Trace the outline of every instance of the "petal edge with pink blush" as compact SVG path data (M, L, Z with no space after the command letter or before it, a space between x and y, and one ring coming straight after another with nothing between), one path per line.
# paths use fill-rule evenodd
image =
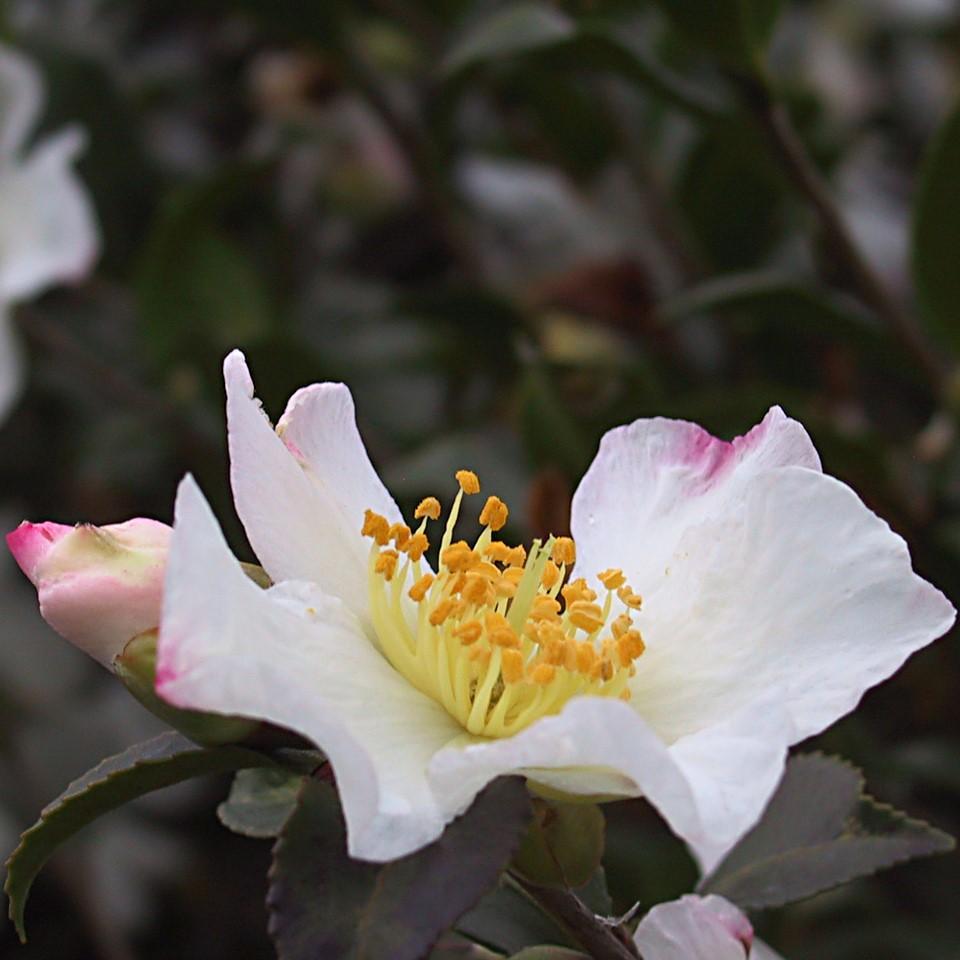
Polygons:
M955 612L944 596L912 572L907 545L846 486L825 474L806 430L776 407L744 437L727 444L688 422L646 419L607 433L573 500L573 539L558 537L519 548L500 540L510 510L495 495L486 498L475 533L457 527L462 500L477 495L481 481L468 470L459 471L447 498L427 497L406 521L374 470L356 425L352 397L343 384L318 384L296 392L275 430L261 409L243 356L236 351L225 360L231 476L239 518L275 586L264 593L243 582L196 484L186 481L178 498L159 643L161 694L180 707L249 716L293 727L328 752L342 793L352 855L385 861L420 848L468 806L487 781L516 772L551 790L583 796L646 796L708 871L756 821L780 778L789 746L849 712L867 689L892 674L908 656L950 629ZM235 608L222 604L223 589L203 589L204 577L230 586ZM429 544L439 547L436 569L423 556ZM390 722L378 723L373 703L382 703ZM250 630L265 623L252 650Z

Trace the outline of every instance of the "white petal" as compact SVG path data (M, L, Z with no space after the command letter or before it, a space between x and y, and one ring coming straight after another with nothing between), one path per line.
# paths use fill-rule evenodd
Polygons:
M400 520L400 512L375 473L357 430L352 399L347 388L340 384L321 384L299 391L291 399L277 431L273 430L254 395L253 383L242 354L235 350L225 361L231 478L237 510L256 554L273 580L301 579L318 583L326 592L342 599L366 624L368 604L367 565L370 544L359 536L366 507L384 514L392 522Z
M0 423L2 423L19 394L22 387L23 373L23 361L21 348L14 329L9 307L0 303Z
M667 741L714 725L770 690L778 690L792 726L789 744L819 732L855 707L866 690L893 674L910 654L945 633L954 622L955 610L942 594L912 572L907 545L846 486L833 478L798 467L786 467L754 476L737 508L686 532L669 562L670 571L647 595L640 623L647 644L633 683L634 705Z
M675 901L660 904L652 908L638 925L634 939L645 960L745 960L757 957L756 951L750 952L753 936L751 925L744 915L732 904L720 897L687 895Z
M8 301L31 297L54 283L76 280L89 271L97 254L99 242L94 213L85 189L71 166L82 145L82 135L78 129L67 129L39 144L22 163L7 162L0 164L0 299Z
M401 856L434 840L441 832L445 822L426 780L429 758L461 730L444 710L398 675L367 641L355 616L338 600L307 584L284 584L266 593L249 581L231 555L214 518L192 478L181 484L169 562L159 646L157 690L174 705L262 719L301 733L324 749L333 767L347 823L349 851L354 857L381 861Z
M743 497L744 488L755 474L780 466L795 465L820 470L819 457L803 427L774 406L755 429L729 443L715 438L694 423L660 418L644 419L610 431L602 438L598 454L584 476L573 498L571 524L577 547L576 575L589 577L610 566L623 568L634 580L633 587L642 594L664 574L685 531L707 519L722 516Z
M750 956L750 960L784 960L784 958L763 941L759 940L755 940Z
M10 47L0 46L0 162L16 153L24 143L28 134L37 121L41 108L43 96L42 82L37 68L29 59Z
M485 784L500 775L519 772L552 788L585 795L645 795L678 835L689 843L706 871L753 825L776 786L783 769L787 723L774 698L752 704L710 730L667 746L652 728L626 702L605 698L589 697L572 700L560 715L541 720L512 738L451 746L436 755L429 771L435 791L454 812L464 809Z

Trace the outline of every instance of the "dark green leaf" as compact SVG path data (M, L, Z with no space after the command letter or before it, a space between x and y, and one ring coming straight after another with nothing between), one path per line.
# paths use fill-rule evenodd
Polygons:
M289 819L275 847L268 903L271 914L269 929L281 960L342 960L416 960L426 954L439 937L492 886L515 851L530 819L530 804L522 781L510 779L495 782L483 791L468 812L451 824L437 842L405 858L381 866L353 860L347 855L345 832L335 792L331 786L316 780L306 780L295 812Z
M604 817L599 807L592 804L568 804L536 800L534 807L534 820L514 860L514 865L528 878L541 885L554 885L573 888L588 883L597 871L603 855L604 843Z
M472 25L449 51L443 61L442 70L450 74L481 62L502 58L546 47L574 35L575 23L549 3L530 1L511 4L496 11Z
M278 836L296 806L297 798L303 782L303 775L279 768L241 770L234 778L228 798L217 807L217 814L221 822L232 831L246 836L258 838L272 838Z
M567 948L552 946L537 946L525 949L513 955L509 960L589 960L588 955Z
M746 908L778 906L805 897L911 858L950 851L954 841L946 834L878 802L863 793L864 781L859 771L840 760L817 754L797 756L789 762L783 779L760 821L701 885L701 891L719 894Z
M929 149L921 175L915 208L912 247L912 267L919 304L924 321L942 341L960 351L960 272L956 268L957 251L960 247L960 178L956 175L960 166L960 104L949 115Z
M25 940L23 913L32 882L48 858L61 844L98 817L142 795L201 775L221 773L252 767L269 765L271 761L262 754L236 747L201 748L177 733L169 732L130 748L118 755L109 758L69 785L65 792L43 810L40 819L22 835L20 842L8 860L5 890L9 899L9 914L21 938Z
M757 69L780 12L781 0L654 0L677 27L688 39L727 66L742 70L753 71Z

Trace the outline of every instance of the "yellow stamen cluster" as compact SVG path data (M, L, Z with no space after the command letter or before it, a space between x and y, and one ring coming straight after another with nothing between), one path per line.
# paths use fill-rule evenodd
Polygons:
M495 496L488 497L479 517L483 530L474 543L452 539L463 497L480 493L477 474L464 469L456 473L458 488L439 547L439 569L436 575L424 569L423 557L429 546L425 525L441 517L441 504L435 496L422 500L413 515L421 523L415 531L367 510L361 533L372 540L369 573L372 619L383 654L411 683L436 700L472 734L490 737L511 736L543 716L558 713L571 698L585 694L629 698L628 682L645 645L631 618L642 602L619 569L604 570L597 578L606 595L602 602L583 578L566 580L576 557L575 542L567 536L534 541L529 550L493 539L510 517L506 504Z

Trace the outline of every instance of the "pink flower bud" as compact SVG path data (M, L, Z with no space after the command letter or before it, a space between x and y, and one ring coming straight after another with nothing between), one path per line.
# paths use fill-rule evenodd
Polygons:
M686 895L678 900L657 905L645 916L638 926L634 938L645 960L745 960L763 956L762 952L753 951L754 937L751 924L739 909L721 897L713 895L706 896Z
M87 525L72 527L50 522L35 524L25 522L6 537L13 557L37 589L42 617L63 637L109 668L131 638L158 626L168 546L171 529L160 522L140 518L102 527Z

